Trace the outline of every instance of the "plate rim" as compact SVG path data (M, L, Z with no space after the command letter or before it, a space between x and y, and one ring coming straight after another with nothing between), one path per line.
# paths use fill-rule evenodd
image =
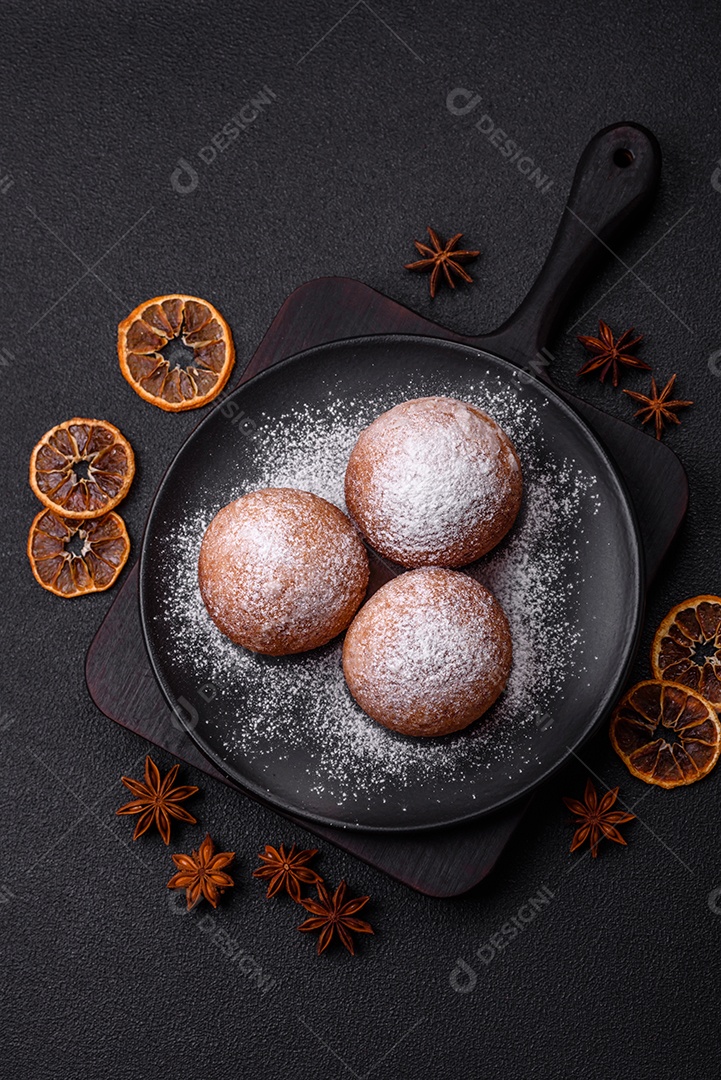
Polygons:
M143 531L139 562L139 612L144 644L154 676L169 706L186 733L211 764L243 792L275 811L319 825L363 833L410 834L462 826L489 816L530 796L564 766L576 752L600 727L627 678L636 655L643 626L645 599L645 558L635 509L625 481L599 437L553 386L504 357L466 342L420 334L381 333L352 336L315 345L276 361L247 379L242 376L235 388L223 396L187 435L167 466L154 494ZM228 403L249 388L301 360L345 346L413 341L464 353L472 352L479 358L486 356L507 369L511 378L533 384L540 388L583 434L606 465L608 475L613 478L632 542L628 549L633 555L635 615L627 636L628 642L625 659L590 723L586 723L577 738L569 745L562 758L516 792L499 799L490 806L434 823L385 825L368 825L361 822L341 820L301 809L240 775L206 744L175 699L156 661L151 642L146 597L151 527L161 497L178 461L191 443Z

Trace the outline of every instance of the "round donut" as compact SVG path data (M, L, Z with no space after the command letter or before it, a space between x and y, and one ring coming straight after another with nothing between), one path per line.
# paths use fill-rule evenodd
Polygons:
M363 542L351 522L337 507L311 493L288 488L255 490L221 509L209 524L202 541L198 567L200 592L211 619L232 641L258 653L280 656L320 647L347 628L364 597L369 579L369 565Z
M348 511L373 548L386 557L406 567L434 566L459 567L474 561L495 547L515 522L522 500L522 473L517 454L508 436L492 418L470 404L444 396L409 400L382 414L361 433L351 454L345 477L345 497Z
M350 692L364 711L380 724L402 734L416 736L440 736L463 729L483 715L503 691L512 665L512 643L508 622L500 604L486 588L465 574L441 568L425 568L403 573L382 587L361 609L347 630L343 651L343 669Z

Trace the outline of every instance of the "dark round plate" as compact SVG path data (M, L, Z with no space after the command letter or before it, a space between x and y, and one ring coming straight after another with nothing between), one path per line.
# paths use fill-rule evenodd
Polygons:
M201 423L176 456L157 493L144 537L140 574L141 615L147 647L157 677L173 709L196 743L215 765L245 789L282 810L328 824L370 830L416 830L462 822L494 810L537 787L592 732L618 695L635 649L642 611L641 551L633 515L618 476L596 438L551 389L499 358L464 345L423 337L380 336L330 343L282 362L238 388ZM466 571L488 584L506 609L514 638L514 666L506 691L488 714L465 732L439 739L417 740L390 733L363 714L346 690L340 661L341 639L315 652L285 658L262 658L228 642L207 618L197 587L197 554L205 526L222 506L246 492L263 486L293 486L313 491L343 506L343 476L348 454L360 430L381 412L406 399L437 394L458 397L483 407L506 429L517 447L524 471L524 505L515 527L500 547Z

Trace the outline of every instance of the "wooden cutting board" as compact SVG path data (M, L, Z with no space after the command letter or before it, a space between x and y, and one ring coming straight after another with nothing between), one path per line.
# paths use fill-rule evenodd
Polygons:
M106 716L222 782L229 783L197 749L169 707L155 679L144 646L138 607L138 565L130 572L91 645L86 662L86 678L93 701ZM467 825L411 834L375 834L322 826L290 817L305 829L333 843L424 894L441 897L459 895L480 882L490 872L530 803L526 800ZM331 341L368 334L399 333L423 335L473 343L474 339L466 338L425 319L359 282L341 278L322 278L301 286L286 300L243 375L241 382L299 351ZM655 439L566 393L562 393L604 443L625 481L637 513L649 583L683 520L688 498L685 474L676 457Z

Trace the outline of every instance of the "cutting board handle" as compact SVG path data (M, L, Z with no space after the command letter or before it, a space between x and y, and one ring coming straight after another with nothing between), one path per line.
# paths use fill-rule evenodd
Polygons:
M621 235L629 219L652 200L660 179L661 153L657 139L648 129L633 123L621 123L605 128L591 139L579 160L568 200L549 254L529 293L516 311L497 331L474 340L478 345L533 371L544 371L547 361L537 362L573 292L582 284L599 258L611 251L610 242Z

